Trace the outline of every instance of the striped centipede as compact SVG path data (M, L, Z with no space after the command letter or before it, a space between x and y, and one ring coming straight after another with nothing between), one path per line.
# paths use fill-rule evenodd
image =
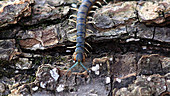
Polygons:
M89 44L85 42L86 28L86 24L87 16L91 11L89 10L93 7L98 7L96 6L92 6L96 3L98 3L100 5L102 4L98 1L102 1L106 3L106 1L104 0L83 0L79 8L80 9L74 9L78 11L77 14L77 16L73 16L77 18L76 25L76 29L70 30L73 31L77 30L76 46L74 47L76 47L75 51L73 55L74 61L76 62L73 66L68 69L68 71L69 71L78 64L82 64L80 65L87 71L88 71L87 68L81 63L85 61L85 55L84 51L85 47L84 48L85 43L89 45Z

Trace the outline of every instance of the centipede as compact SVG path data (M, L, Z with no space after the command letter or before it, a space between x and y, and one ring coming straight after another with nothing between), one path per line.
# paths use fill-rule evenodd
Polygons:
M86 42L85 42L86 32L89 29L86 29L86 24L90 22L87 21L88 17L87 17L90 12L94 12L89 10L91 10L91 8L99 8L93 4L99 3L97 4L101 5L101 2L103 2L107 4L108 3L104 0L82 0L84 1L79 1L82 2L78 9L72 8L77 11L77 15L71 15L76 18L76 21L70 20L76 23L76 28L71 30L71 31L75 31L75 30L77 31L76 36L77 36L76 41L75 52L73 54L73 58L75 62L75 64L71 66L68 70L69 71L73 68L78 64L80 64L87 72L88 70L83 64L83 63L85 60L85 43L88 45L91 46Z

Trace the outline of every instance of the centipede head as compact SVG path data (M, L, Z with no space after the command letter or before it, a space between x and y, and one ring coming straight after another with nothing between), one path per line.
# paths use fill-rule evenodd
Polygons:
M81 53L74 52L73 57L74 61L79 62L84 62L85 60L85 54Z

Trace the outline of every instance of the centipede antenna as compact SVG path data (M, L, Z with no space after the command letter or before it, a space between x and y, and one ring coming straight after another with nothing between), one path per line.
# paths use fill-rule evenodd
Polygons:
M73 17L77 18L77 15L70 15L69 19L71 17Z
M84 47L85 50L89 53L90 53L86 47Z
M78 22L72 19L67 19L71 22L77 23Z
M86 24L90 24L91 23L95 24L95 22L93 21L90 21L86 22Z
M70 30L66 33L72 33L76 31L78 29L75 28Z
M100 7L96 6L92 6L92 8L94 8L98 9Z
M69 8L72 10L78 11L78 9L76 8Z
M89 29L85 29L91 33L93 33L93 31Z
M79 64L87 71L89 70L81 63L83 62L77 62L69 68L66 73L66 74L73 68L78 64Z
M101 6L103 5L98 1L95 2Z
M93 49L89 43L85 42L86 46L87 45L92 49Z

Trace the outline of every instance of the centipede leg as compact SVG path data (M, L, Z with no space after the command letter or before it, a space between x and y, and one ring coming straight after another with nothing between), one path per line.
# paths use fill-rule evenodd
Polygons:
M101 2L97 1L96 3L100 5L101 6L102 6Z
M89 43L85 42L86 46L87 45L92 49L93 49Z
M69 8L72 10L78 11L78 9L76 8Z
M103 0L104 3L107 4L109 4L105 1L107 0Z
M73 33L78 29L75 28L70 30L66 33Z

